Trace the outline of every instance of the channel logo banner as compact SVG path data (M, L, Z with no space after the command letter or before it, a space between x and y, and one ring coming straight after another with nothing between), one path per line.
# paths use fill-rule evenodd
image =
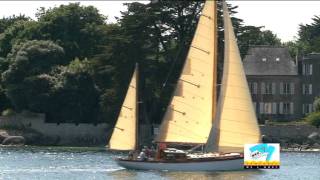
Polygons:
M280 145L275 143L264 143L262 144L245 144L244 149L244 168L247 169L279 169L280 167Z

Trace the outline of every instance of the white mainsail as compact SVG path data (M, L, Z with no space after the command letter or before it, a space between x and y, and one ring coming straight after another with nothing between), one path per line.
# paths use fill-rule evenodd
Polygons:
M156 140L157 142L178 143L196 143L203 144L207 142L208 137L212 124L213 118L215 113L216 91L216 41L217 24L216 21L216 1L206 1L192 42L180 77L173 97L167 109L161 125L159 134Z
M252 144L260 142L260 132L258 124L247 82L236 39L226 3L223 1L224 31L224 49L224 63L223 74L216 119L214 122L207 144L206 150L210 152L242 152L244 144Z
M109 149L116 150L135 150L137 145L137 129L138 113L137 98L138 76L138 66L136 65L131 81L128 88L126 96L121 108L116 124L114 128L113 133L109 142Z

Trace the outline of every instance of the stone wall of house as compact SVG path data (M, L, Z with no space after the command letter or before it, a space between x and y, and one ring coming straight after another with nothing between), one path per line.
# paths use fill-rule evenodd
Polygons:
M308 138L308 136L314 132L316 132L320 134L320 129L310 125L300 125L302 124L296 125L291 125L286 124L282 125L260 125L261 133L261 134L266 135L270 137L274 137L279 139L284 138Z

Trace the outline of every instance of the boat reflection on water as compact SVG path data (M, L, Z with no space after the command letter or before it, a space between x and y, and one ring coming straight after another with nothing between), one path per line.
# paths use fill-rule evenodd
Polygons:
M110 176L115 179L140 179L144 177L144 173L150 174L149 175L150 179L152 179L152 177L159 179L175 179L173 180L180 179L186 179L205 180L209 180L213 179L217 180L224 179L222 180L236 179L241 180L241 179L245 180L250 179L257 179L257 176L262 175L266 173L264 170L256 170L234 171L228 171L206 172L188 172L166 171L143 171L131 170L123 169L121 170L115 171L110 173L109 176Z

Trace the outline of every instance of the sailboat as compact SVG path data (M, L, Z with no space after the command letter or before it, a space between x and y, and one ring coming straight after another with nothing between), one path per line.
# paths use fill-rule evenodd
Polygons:
M196 147L202 145L205 147L203 152L179 150L174 148L167 148L163 150L163 157L145 161L132 160L124 158L116 159L119 165L129 169L156 170L198 171L234 170L243 169L243 150L244 144L254 144L260 142L260 132L252 102L238 47L229 13L226 3L223 1L224 39L224 64L222 80L220 85L217 84L217 10L216 1L207 0L205 3L181 74L179 79L173 96L164 116L158 135L155 140L158 143L169 145L186 144L191 144ZM216 97L218 88L220 88L218 103Z
M136 150L138 145L138 118L138 88L137 90L138 84L138 64L136 64L125 98L123 103L117 120L114 128L107 148L110 150L121 151L127 151Z

